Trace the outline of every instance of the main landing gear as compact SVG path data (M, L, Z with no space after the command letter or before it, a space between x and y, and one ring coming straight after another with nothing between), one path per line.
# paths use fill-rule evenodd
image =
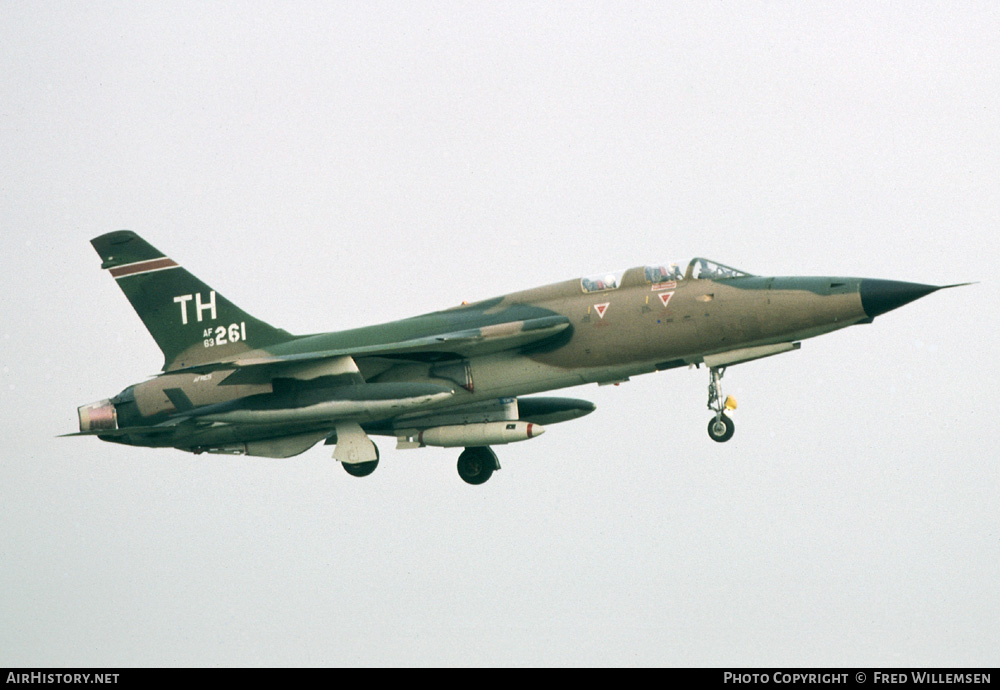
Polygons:
M467 448L459 455L457 466L460 477L466 482L473 485L483 484L491 477L494 471L501 468L496 455L489 446Z
M342 462L341 464L347 473L355 477L364 477L373 473L377 467L379 462L379 453L377 445L371 443L375 450L376 459L372 461L357 463Z
M711 439L717 442L725 442L732 438L735 430L734 423L724 412L736 410L736 400L730 396L723 398L720 382L725 372L725 367L710 367L710 382L708 390L708 408L715 411L715 415L708 424L708 433Z
M484 484L500 466L497 456L489 446L467 447L459 456L457 466L460 477L466 482L473 485ZM379 460L379 451L373 442L374 451L376 456L374 460L358 463L340 462L347 473L355 477L365 477L372 474L378 466Z

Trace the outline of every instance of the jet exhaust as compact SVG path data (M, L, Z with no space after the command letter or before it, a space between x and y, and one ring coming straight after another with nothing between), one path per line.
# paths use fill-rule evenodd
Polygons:
M117 414L115 406L108 398L100 401L79 407L78 412L80 432L87 432L117 429Z

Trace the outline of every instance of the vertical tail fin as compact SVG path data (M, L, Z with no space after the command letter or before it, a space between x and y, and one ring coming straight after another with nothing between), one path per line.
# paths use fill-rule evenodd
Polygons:
M165 356L164 371L229 359L238 354L293 339L292 335L255 318L239 308L133 232L124 230L108 233L93 239L91 243L103 260L102 268L108 269Z

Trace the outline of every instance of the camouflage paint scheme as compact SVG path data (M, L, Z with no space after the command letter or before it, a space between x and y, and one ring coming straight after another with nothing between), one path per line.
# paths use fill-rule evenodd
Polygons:
M498 421L549 424L585 415L594 409L590 402L561 398L518 398L535 393L587 383L613 383L640 374L703 362L716 373L726 366L797 348L799 341L859 323L870 323L875 316L940 288L935 286L856 278L816 277L758 277L702 259L693 259L685 269L641 266L601 279L574 279L382 325L297 337L250 316L129 230L95 237L91 242L165 355L162 374L128 388L112 399L81 408L81 433L130 445L288 457L339 434L360 440L367 433L399 436L401 448L419 430L451 423L460 427ZM716 420L726 411L717 405Z

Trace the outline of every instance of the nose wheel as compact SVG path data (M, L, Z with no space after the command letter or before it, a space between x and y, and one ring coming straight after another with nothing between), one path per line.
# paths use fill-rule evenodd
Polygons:
M735 430L734 422L724 413L736 409L736 400L730 396L723 398L720 382L725 372L725 367L710 367L710 381L708 389L708 408L714 411L715 415L708 424L708 434L713 441L720 442L725 442L732 438Z
M729 440L734 434L734 422L726 415L721 413L717 418L713 417L709 422L708 427L708 435L716 442L724 442Z

